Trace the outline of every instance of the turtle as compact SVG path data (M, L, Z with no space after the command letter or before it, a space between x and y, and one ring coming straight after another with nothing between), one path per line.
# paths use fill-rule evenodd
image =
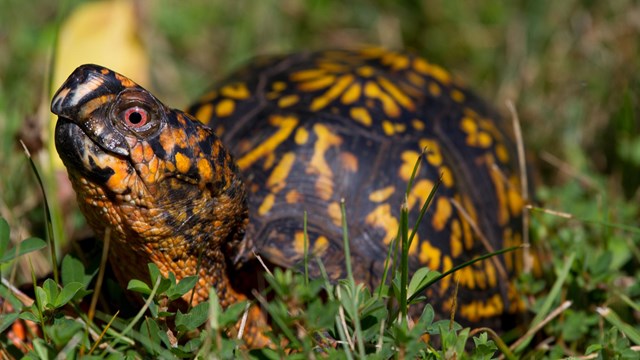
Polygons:
M213 287L223 307L252 297L251 290L264 270L255 264L258 257L271 266L299 269L305 250L322 260L331 281L345 277L342 212L344 207L354 279L373 288L381 283L387 252L399 233L400 207L408 208L411 225L434 187L438 187L407 254L411 273L422 267L443 272L481 255L521 243L524 200L520 190L520 178L511 126L495 110L441 67L413 53L371 48L352 50L329 50L260 57L221 81L185 111L170 108L132 80L110 69L90 64L77 67L53 97L51 111L58 116L54 142L74 187L81 211L99 239L110 231L109 259L120 282L148 278L147 263L155 263L165 276L171 271L178 280L193 274L199 277L193 293L185 294L184 301L203 302ZM506 329L524 308L513 283L522 266L521 256L514 252L477 262L443 279L425 292L440 317L447 317L454 305L459 323ZM256 323L246 335L255 345L265 320L256 306L251 310ZM418 157L424 160L411 177ZM310 272L319 274L312 261ZM303 217L308 214L305 233Z

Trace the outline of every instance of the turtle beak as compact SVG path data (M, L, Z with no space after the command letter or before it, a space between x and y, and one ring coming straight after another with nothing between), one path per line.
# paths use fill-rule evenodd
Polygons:
M67 122L77 125L88 137L92 138L95 143L100 144L110 151L125 156L129 154L128 146L124 138L115 131L110 131L111 125L109 121L105 121L109 111L108 103L117 97L119 93L126 89L122 81L123 77L108 69L97 65L89 64L78 67L68 78L54 95L51 105L51 111ZM129 82L134 86L134 82Z

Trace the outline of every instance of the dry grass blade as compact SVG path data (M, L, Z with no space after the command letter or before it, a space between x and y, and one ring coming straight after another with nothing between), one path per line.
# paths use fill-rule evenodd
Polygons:
M91 323L93 320L102 285L104 278L105 271L107 266L108 252L110 244L111 232L111 227L106 227L105 231L102 254L97 279L96 278L95 290L92 297L88 313L88 323Z
M529 200L529 196L528 189L529 189L527 168L526 163L523 137L518 114L512 101L507 101L506 105L511 113L517 148L518 162L520 173L521 195L524 204L528 204ZM533 266L533 259L528 246L530 242L529 237L529 231L530 215L526 206L523 210L522 225L522 242L526 245L522 252L524 268L524 273L530 273Z
M452 198L450 201L462 215L469 224L475 233L476 233L483 244L488 253L492 253L496 252L492 245L482 232L475 222L462 206L459 202ZM506 271L500 262L496 257L492 257L491 260L497 270L503 281L508 281L508 275Z
M568 309L572 305L572 301L565 301L559 306L555 309L541 321L537 324L531 328L521 337L508 348L513 351L539 331L547 324L552 320Z

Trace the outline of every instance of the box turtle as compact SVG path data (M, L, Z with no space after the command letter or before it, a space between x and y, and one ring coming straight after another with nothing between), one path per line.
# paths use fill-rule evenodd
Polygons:
M352 51L327 51L261 58L234 74L184 112L167 107L146 90L124 76L97 65L83 65L74 71L54 96L51 109L58 117L54 141L75 189L82 212L99 238L111 228L109 256L118 279L124 283L133 278L148 279L147 262L156 263L163 273L173 272L178 279L195 273L201 257L194 302L204 301L213 285L223 306L248 298L262 268L255 266L255 253L273 266L298 267L303 257L303 213L308 212L309 251L322 259L332 280L345 275L341 222L341 201L345 201L355 280L374 286L380 282L388 247L398 232L400 207L404 200L411 212L410 225L439 178L442 182L409 250L411 271L425 266L443 272L474 257L520 243L523 205L509 128L488 106L439 67L415 55L375 49ZM511 253L470 265L426 291L440 316L448 316L458 281L456 320L464 324L487 324L501 330L522 307L511 281L521 265L520 254ZM409 195L404 199L408 181L423 148L427 153ZM255 337L263 323L258 309L254 309L248 338Z

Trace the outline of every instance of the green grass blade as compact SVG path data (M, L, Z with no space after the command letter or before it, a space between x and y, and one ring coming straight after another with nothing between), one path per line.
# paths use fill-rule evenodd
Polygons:
M426 283L416 290L415 294L408 298L409 302L413 300L428 288L439 281L443 278L463 268L471 265L475 263L495 256L500 255L520 249L524 246L521 245L519 246L515 246L503 249L478 257L459 265L454 267L448 271L445 272Z

